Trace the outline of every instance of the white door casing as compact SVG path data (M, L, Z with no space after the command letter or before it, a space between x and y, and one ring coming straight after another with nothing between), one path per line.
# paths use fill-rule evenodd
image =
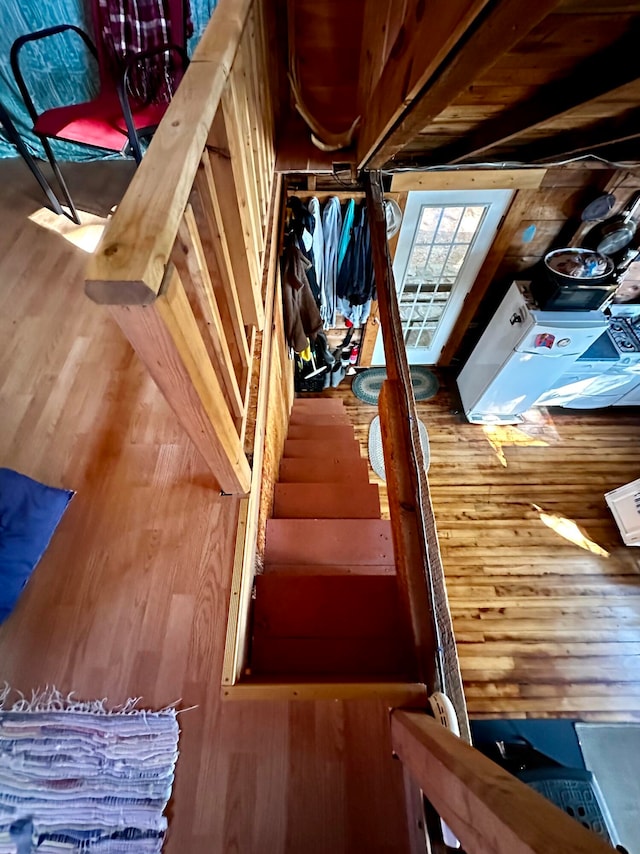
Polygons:
M513 195L512 190L471 190L467 191L409 191L393 265L394 274L408 359L411 364L435 365L453 329L465 299L475 280ZM384 355L382 335L378 333L371 364L384 365Z

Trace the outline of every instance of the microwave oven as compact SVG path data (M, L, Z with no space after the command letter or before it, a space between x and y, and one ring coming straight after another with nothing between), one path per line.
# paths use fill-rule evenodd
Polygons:
M617 289L618 283L614 281L596 282L589 282L585 280L575 280L575 282L561 283L548 276L543 275L531 282L530 291L539 308L546 311L592 311L599 310L613 295Z

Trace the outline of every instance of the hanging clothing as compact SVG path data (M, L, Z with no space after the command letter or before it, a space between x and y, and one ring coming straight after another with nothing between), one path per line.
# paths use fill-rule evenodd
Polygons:
M355 207L355 203L354 199L350 199L347 204L343 217L338 250L338 261L337 265L339 273L344 261L351 238L351 233L354 223Z
M351 236L342 266L339 271L337 285L337 295L352 306L362 306L374 297L375 288L371 250L370 233L367 218L366 207L363 202L355 211Z
M307 272L312 265L294 241L290 238L284 251L282 262L282 280L285 335L289 346L299 353L305 350L310 340L313 341L318 332L322 329L322 320L307 277Z
M314 221L314 225L312 235L312 245L313 263L319 296L321 315L324 321L327 300L324 288L324 242L321 213L320 205L318 199L314 197L308 202L308 210Z
M316 274L316 260L314 250L314 236L316 221L309 209L298 197L292 196L288 203L292 213L288 226L289 232L294 235L299 249L310 263L307 272L307 278L317 304L321 304L321 293Z
M323 242L324 246L323 269L323 285L325 306L322 315L322 319L326 329L335 326L336 302L336 286L338 267L338 253L342 224L342 217L339 199L331 196L325 205L322 216Z
M101 36L109 54L116 78L122 75L124 64L131 54L156 49L174 41L170 23L163 0L99 0ZM174 89L175 53L166 50L136 64L130 69L129 86L132 95L141 103L165 103L171 100ZM188 40L193 33L189 4L185 1L185 35Z

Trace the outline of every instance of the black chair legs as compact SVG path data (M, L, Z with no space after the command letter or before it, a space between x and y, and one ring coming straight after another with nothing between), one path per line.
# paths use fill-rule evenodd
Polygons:
M79 225L81 224L80 219L66 183L54 155L47 137L39 136L59 186L63 194L70 212L70 218Z
M37 163L25 145L10 116L4 106L0 102L0 124L3 128L10 142L15 145L19 153L42 189L55 213L62 215L66 215L51 186L42 172Z

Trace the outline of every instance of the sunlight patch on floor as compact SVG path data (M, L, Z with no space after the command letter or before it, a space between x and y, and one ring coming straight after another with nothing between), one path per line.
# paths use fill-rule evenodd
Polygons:
M484 425L482 429L488 441L502 465L507 468L508 463L503 448L506 447L541 446L548 446L548 442L540 438L530 436L519 427L508 425Z
M544 524L566 540L596 555L609 558L609 552L604 549L588 537L578 526L574 521L562 516L559 514L550 514L545 512L536 504L531 505L539 515L540 519Z
M28 218L37 225L50 231L54 231L88 254L93 254L101 238L108 220L109 219L81 211L78 211L82 224L78 225L65 216L56 214L47 208L43 207L31 214Z

